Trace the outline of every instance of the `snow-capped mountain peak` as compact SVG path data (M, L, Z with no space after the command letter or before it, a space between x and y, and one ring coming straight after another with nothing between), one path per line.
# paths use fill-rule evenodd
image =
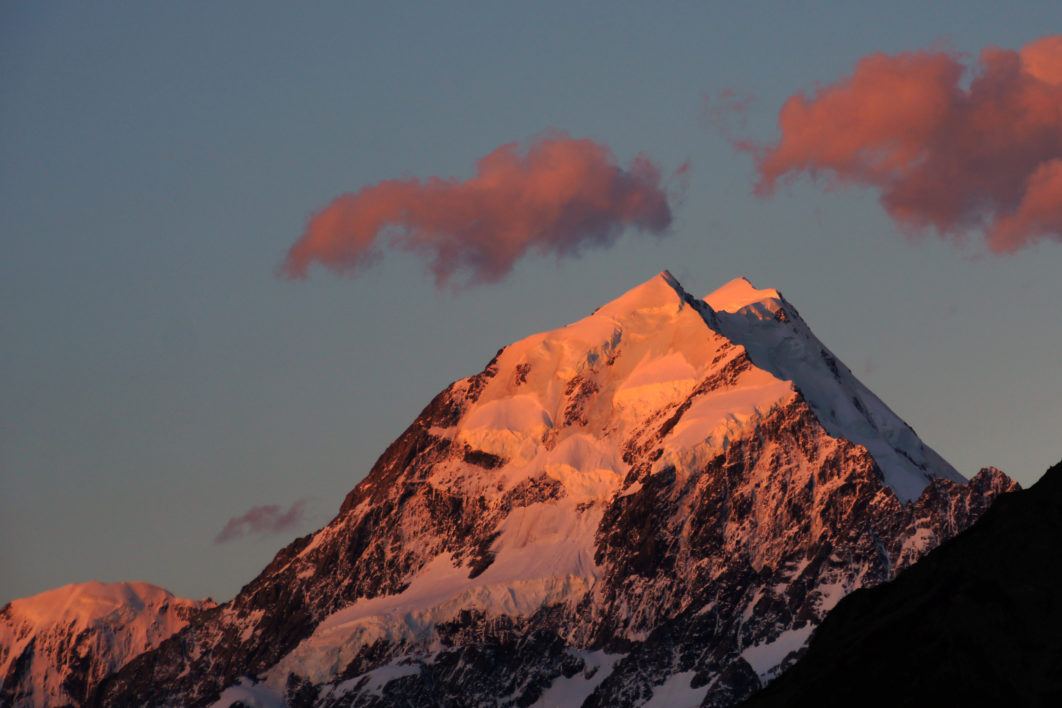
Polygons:
M126 705L131 699L163 705L261 700L266 695L291 705L477 704L641 705L650 700L727 705L741 699L789 662L825 614L847 591L884 581L972 521L1010 482L998 471L983 471L968 485L823 346L781 294L738 278L703 300L692 296L666 270L575 323L528 337L500 350L480 373L452 384L436 396L345 499L336 518L321 531L293 542L231 602L181 631L180 638L134 660L104 684L101 705Z

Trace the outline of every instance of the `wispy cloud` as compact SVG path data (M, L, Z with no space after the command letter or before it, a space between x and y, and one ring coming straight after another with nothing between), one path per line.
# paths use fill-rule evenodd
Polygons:
M294 528L303 520L306 500L298 500L286 512L278 505L255 506L241 516L231 518L215 538L214 543L220 544L249 535L265 535L285 532Z
M515 263L530 252L566 257L577 256L586 248L611 246L626 228L660 236L672 222L671 209L658 167L642 153L625 169L618 166L608 146L586 139L575 139L556 131L537 136L525 149L514 142L500 147L478 161L475 176L465 181L437 177L387 180L338 197L311 217L303 234L290 249L280 271L289 278L304 278L313 262L342 274L358 274L391 249L415 253L425 259L438 287L496 282L510 273Z
M947 239L961 241L973 233L983 233L991 250L998 253L1015 251L1043 239L1062 240L1062 35L1042 38L1017 51L988 47L969 68L960 53L923 50L895 55L874 54L859 61L851 75L807 93L794 95L785 102L779 114L780 139L775 145L737 145L755 154L760 178L755 190L762 195L772 194L781 180L805 173L830 185L855 184L875 188L888 215L910 234L934 232Z
M739 150L755 150L754 144L740 135L747 125L748 117L755 97L750 93L733 88L728 88L716 95L705 95L702 110L702 116L708 127L718 132Z

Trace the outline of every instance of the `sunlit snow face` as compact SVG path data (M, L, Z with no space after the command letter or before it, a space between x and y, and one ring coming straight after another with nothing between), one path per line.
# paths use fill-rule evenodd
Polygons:
M505 348L496 360L497 372L454 430L434 430L434 434L452 437L456 443L505 461L490 477L502 491L541 473L562 483L567 497L576 500L603 500L614 494L630 466L622 460L622 447L633 432L656 413L674 407L745 352L710 327L705 319L712 313L694 308L669 274L662 274L605 306L587 318L560 329L533 336ZM790 385L761 370L749 366L733 381L719 382L728 389L700 391L696 411L685 414L667 447L696 449L696 454L667 454L659 465L672 464L682 470L701 461L725 444L726 438L793 393ZM464 475L457 464L447 474L455 485L480 476Z

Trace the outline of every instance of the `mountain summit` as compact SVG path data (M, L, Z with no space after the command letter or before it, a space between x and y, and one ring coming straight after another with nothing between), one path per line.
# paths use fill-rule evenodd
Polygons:
M576 323L505 346L480 374L453 383L434 399L349 494L330 525L291 544L231 602L199 614L180 633L134 660L100 686L92 700L102 705L229 705L235 701L311 706L390 705L730 705L745 697L794 660L814 628L844 594L886 580L974 521L998 494L1016 487L1004 474L988 468L967 483L821 344L782 294L736 279L703 299L690 295L665 271Z

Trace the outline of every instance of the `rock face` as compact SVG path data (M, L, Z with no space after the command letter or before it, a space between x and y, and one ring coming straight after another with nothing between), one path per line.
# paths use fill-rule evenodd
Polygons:
M134 657L155 646L184 627L192 615L214 606L212 600L194 601L177 598L164 589L141 582L107 584L90 582L50 590L35 596L10 602L0 609L0 705L27 708L67 704L82 705L99 681Z
M1033 487L1000 500L970 528L932 552L890 584L854 593L841 602L820 626L805 655L795 666L748 702L747 706L854 705L867 703L868 687L873 687L873 703L883 705L912 704L1062 706L1062 569L1057 562L1062 556L1062 462L1051 469ZM880 677L904 677L894 682Z
M196 616L184 630L137 658L103 683L91 702L101 705L229 705L236 701L311 706L390 705L733 705L791 663L826 613L851 590L882 583L975 520L999 494L1015 487L999 470L985 469L968 483L869 391L814 337L794 308L774 290L757 290L741 278L701 300L688 294L666 271L573 325L530 337L501 350L481 373L453 384L435 398L345 499L336 518L325 529L292 543L230 603Z

